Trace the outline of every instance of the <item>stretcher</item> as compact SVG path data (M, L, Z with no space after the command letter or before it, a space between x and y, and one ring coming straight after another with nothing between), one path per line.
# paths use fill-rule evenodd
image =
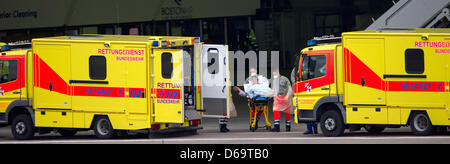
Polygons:
M258 129L257 125L257 121L256 117L259 116L264 115L266 125L264 126L266 129L267 130L271 130L271 124L269 120L269 103L274 99L271 97L265 97L257 96L254 98L248 98L249 102L250 115L249 122L250 127L250 131L254 132L255 131Z

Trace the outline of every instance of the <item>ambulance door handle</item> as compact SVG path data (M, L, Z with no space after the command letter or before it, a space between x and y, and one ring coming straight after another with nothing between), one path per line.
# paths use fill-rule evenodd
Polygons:
M331 88L321 88L321 90L329 90Z
M48 87L51 92L53 89L52 83L50 81L49 87Z
M360 85L364 87L365 85L365 81L363 76L360 83L362 84Z

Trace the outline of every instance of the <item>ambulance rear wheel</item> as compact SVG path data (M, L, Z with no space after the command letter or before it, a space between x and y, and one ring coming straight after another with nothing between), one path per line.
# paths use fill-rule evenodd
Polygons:
M422 112L415 112L410 119L410 127L412 131L415 135L423 136L430 135L433 131L433 127L431 123L430 119L426 113Z
M97 138L104 139L110 139L116 137L117 133L116 130L114 130L108 117L102 116L101 117L97 117L95 120L93 128L95 134Z
M15 139L19 140L23 140L30 139L34 136L35 130L35 126L34 128L33 122L30 116L28 115L23 114L14 118L11 125L11 130L13 135Z
M321 116L320 123L321 130L325 136L330 137L336 137L341 135L344 133L345 127L341 114L335 110L328 110Z

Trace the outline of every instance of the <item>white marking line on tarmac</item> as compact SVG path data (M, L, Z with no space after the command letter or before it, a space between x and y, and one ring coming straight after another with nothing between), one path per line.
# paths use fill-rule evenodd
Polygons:
M4 141L0 142L0 144L43 144L72 143L117 143L138 142L155 142L159 143L178 142L184 142L188 143L198 141L263 141L267 140L268 141L281 140L285 141L302 140L352 140L392 140L415 139L450 139L450 136L432 136L426 137L418 136L416 137L301 137L295 138L297 137L283 138L207 138L185 139L127 139L123 140L119 139L115 140L62 140L40 141Z

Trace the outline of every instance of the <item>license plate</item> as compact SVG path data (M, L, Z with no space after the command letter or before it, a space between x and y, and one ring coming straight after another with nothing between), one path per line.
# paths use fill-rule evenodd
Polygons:
M168 128L173 128L180 127L180 124L176 123L169 123L168 126Z

